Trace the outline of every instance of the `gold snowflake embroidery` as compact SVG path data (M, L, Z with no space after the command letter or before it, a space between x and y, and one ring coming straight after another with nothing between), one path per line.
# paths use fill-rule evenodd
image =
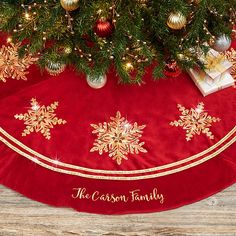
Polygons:
M171 124L169 125L179 127L177 126L183 127L184 130L186 130L186 140L189 141L193 138L194 135L199 135L202 133L204 134L211 139L214 139L214 136L210 130L209 127L211 127L213 122L219 122L220 120L219 118L213 117L209 115L208 114L208 113L204 111L204 103L199 103L195 109L191 108L192 109L187 109L183 106L179 104L177 106L182 115L180 115L180 119L169 123Z
M23 131L22 136L25 136L33 132L39 132L43 134L43 135L46 139L50 139L51 135L50 131L55 125L59 125L64 124L67 122L65 120L57 118L55 112L56 108L57 108L59 103L57 102L52 103L51 105L46 107L45 105L40 106L36 99L32 98L31 101L31 107L28 111L28 113L22 114L16 114L14 118L25 121L24 123L26 126L25 130Z
M90 124L94 129L92 133L97 134L97 138L94 143L94 147L90 150L91 152L98 151L101 156L104 153L109 153L109 157L112 157L113 160L116 160L117 164L120 165L123 159L128 160L127 156L129 153L133 154L137 154L140 152L146 153L147 151L143 146L145 143L139 140L142 136L143 130L147 125L143 125L139 126L136 122L134 124L130 124L124 117L121 117L121 113L118 111L115 117L111 117L111 122L107 123L107 122L96 124Z
M11 77L11 78L19 80L27 80L26 76L29 72L26 71L29 67L31 65L36 61L39 60L36 58L31 56L30 54L26 55L22 58L20 58L18 54L18 50L20 46L20 44L14 44L12 43L8 46L3 45L0 49L0 81L6 82L6 79Z
M231 62L233 66L232 65L231 74L235 80L236 78L236 52L232 47L231 50L224 52L223 54L225 57L227 59Z

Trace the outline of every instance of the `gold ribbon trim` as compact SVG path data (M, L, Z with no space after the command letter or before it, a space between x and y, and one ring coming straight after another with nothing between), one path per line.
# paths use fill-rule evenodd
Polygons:
M38 153L27 147L12 137L7 132L0 128L0 133L26 151L30 151L31 155L30 155L16 147L0 135L0 141L2 142L11 149L22 156L45 168L53 171L71 175L81 176L82 177L96 179L119 180L134 180L154 178L171 174L179 172L198 165L216 156L222 152L226 149L236 141L236 136L229 140L224 145L214 152L203 158L194 162L187 163L203 156L217 148L221 145L233 135L236 131L236 125L227 135L218 142L209 148L200 153L185 159L176 162L161 166L152 168L133 171L110 171L93 169L71 165L66 163L61 162L53 160ZM176 167L175 169L163 171L164 172L142 176L106 176L89 174L81 173L77 170L100 174L124 174L138 174L152 172L167 169L172 167ZM60 166L66 168L72 168L75 170L66 170L58 167ZM52 164L56 165L56 167L50 165L43 162L44 160ZM184 166L179 167L177 166L184 164Z
M190 168L194 167L207 161L213 158L218 155L225 150L236 141L236 137L235 137L228 142L218 150L210 155L207 156L202 159L184 166L171 170L165 171L160 173L143 176L122 177L118 176L105 176L99 175L101 176L95 175L91 175L73 171L66 170L55 167L53 167L47 164L42 162L36 158L29 155L23 152L17 148L1 137L0 136L0 141L1 141L11 149L21 155L41 166L52 171L65 174L87 178L93 179L110 180L117 180L128 181L135 180L148 179L155 178L172 174L177 173Z
M33 155L33 156L53 164L67 168L79 170L89 172L95 173L110 174L138 174L152 172L161 170L169 168L183 164L187 162L192 161L203 156L212 151L221 145L235 133L236 133L236 125L231 131L220 140L209 148L199 153L179 161L178 161L168 164L156 167L145 169L129 171L114 171L95 169L87 168L74 165L65 163L58 161L56 161L49 157L47 157L39 153L24 145L24 144L17 140L0 127L0 133L1 133L10 140L17 145L27 152Z

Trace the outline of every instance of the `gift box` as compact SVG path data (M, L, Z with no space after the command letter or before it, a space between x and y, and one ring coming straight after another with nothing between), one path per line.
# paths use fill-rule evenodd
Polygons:
M190 69L188 72L192 79L203 95L204 96L206 96L210 94L218 91L231 86L234 86L235 82L234 79L228 71L225 72L221 74L219 78L217 78L217 80L212 82L211 84L207 82L209 75L207 75L205 71L199 70Z
M207 53L207 55L206 56L202 56L200 59L201 62L205 64L206 69L203 71L205 71L205 75L201 75L204 76L207 83L211 85L212 85L216 82L219 82L222 78L222 74L226 72L230 72L230 71L232 67L232 63L228 60L225 57L225 56L212 49Z

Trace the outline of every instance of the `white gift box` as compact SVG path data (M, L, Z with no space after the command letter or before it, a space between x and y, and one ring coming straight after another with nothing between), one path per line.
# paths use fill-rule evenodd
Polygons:
M206 82L212 85L216 82L219 82L222 78L222 73L229 72L232 67L232 63L223 56L216 51L212 49L207 53L206 57L202 57L200 60L204 63L206 67L205 72L206 74L205 78Z
M228 71L225 72L220 75L220 78L219 78L211 84L206 81L206 77L208 77L208 76L204 71L200 70L199 71L192 69L191 68L188 72L192 79L203 95L204 96L206 96L210 94L218 91L231 86L234 86L235 82L233 78Z

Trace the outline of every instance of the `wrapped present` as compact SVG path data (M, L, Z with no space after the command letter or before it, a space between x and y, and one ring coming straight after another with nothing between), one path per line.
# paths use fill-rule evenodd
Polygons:
M206 67L205 72L206 75L202 75L204 76L207 83L211 85L212 85L216 82L218 82L221 80L222 74L226 72L230 72L230 70L232 67L232 63L228 60L225 57L225 56L212 49L206 54L208 55L205 56L200 58L200 60L204 63Z
M221 74L219 79L213 83L210 84L207 82L208 76L205 71L199 70L190 69L188 72L191 77L196 85L204 96L206 96L210 94L228 87L233 86L235 82L234 79L228 71L225 72Z

